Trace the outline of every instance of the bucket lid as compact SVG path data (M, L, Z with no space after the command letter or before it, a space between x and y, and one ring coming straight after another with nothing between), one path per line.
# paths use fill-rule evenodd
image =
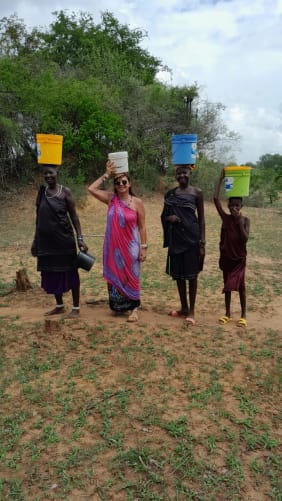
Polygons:
M121 152L117 152L109 153L108 156L110 159L117 158L121 158L128 157L128 153L127 151L123 151Z
M243 171L250 170L253 168L249 166L227 166L229 167L224 167L224 171Z
M46 143L62 143L63 141L63 135L45 134L37 133L36 136L36 142L39 143L41 142Z
M171 136L171 141L174 142L197 142L197 134L176 134Z

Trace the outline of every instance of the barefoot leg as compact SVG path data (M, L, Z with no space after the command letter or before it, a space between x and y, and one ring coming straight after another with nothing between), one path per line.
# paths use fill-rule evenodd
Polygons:
M138 312L137 308L136 308L132 310L127 320L127 322L137 322L138 320Z

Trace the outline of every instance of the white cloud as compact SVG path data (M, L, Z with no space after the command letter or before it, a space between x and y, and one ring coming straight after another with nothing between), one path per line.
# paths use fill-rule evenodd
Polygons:
M282 154L282 101L280 88L282 79L282 32L281 28L282 8L282 0L188 0L151 0L147 2L142 0L92 0L41 0L40 6L36 0L1 0L0 9L0 17L9 16L15 12L24 20L27 26L48 26L54 19L50 12L64 10L71 12L88 12L92 14L95 22L99 22L101 12L107 10L111 12L123 23L128 24L132 28L140 28L148 32L148 38L143 41L143 47L172 69L173 75L163 72L158 76L161 80L174 85L192 84L196 81L202 88L203 97L207 97L211 101L220 101L227 107L224 118L228 127L242 135L241 151L237 153L237 161L241 163L248 160L255 162L262 154L276 152Z

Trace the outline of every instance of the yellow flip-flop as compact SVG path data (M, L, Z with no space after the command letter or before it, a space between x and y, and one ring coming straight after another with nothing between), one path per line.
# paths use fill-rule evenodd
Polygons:
M232 320L232 318L225 315L221 316L218 320L220 324L224 325L228 323L228 322Z
M237 322L237 326L241 327L245 327L247 326L247 322L245 318L240 318Z

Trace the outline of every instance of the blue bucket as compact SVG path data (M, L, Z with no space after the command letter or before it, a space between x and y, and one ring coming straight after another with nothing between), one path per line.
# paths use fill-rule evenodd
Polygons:
M182 134L180 135L174 135L171 137L172 149L172 163L176 165L187 164L196 164L197 146L197 134Z

